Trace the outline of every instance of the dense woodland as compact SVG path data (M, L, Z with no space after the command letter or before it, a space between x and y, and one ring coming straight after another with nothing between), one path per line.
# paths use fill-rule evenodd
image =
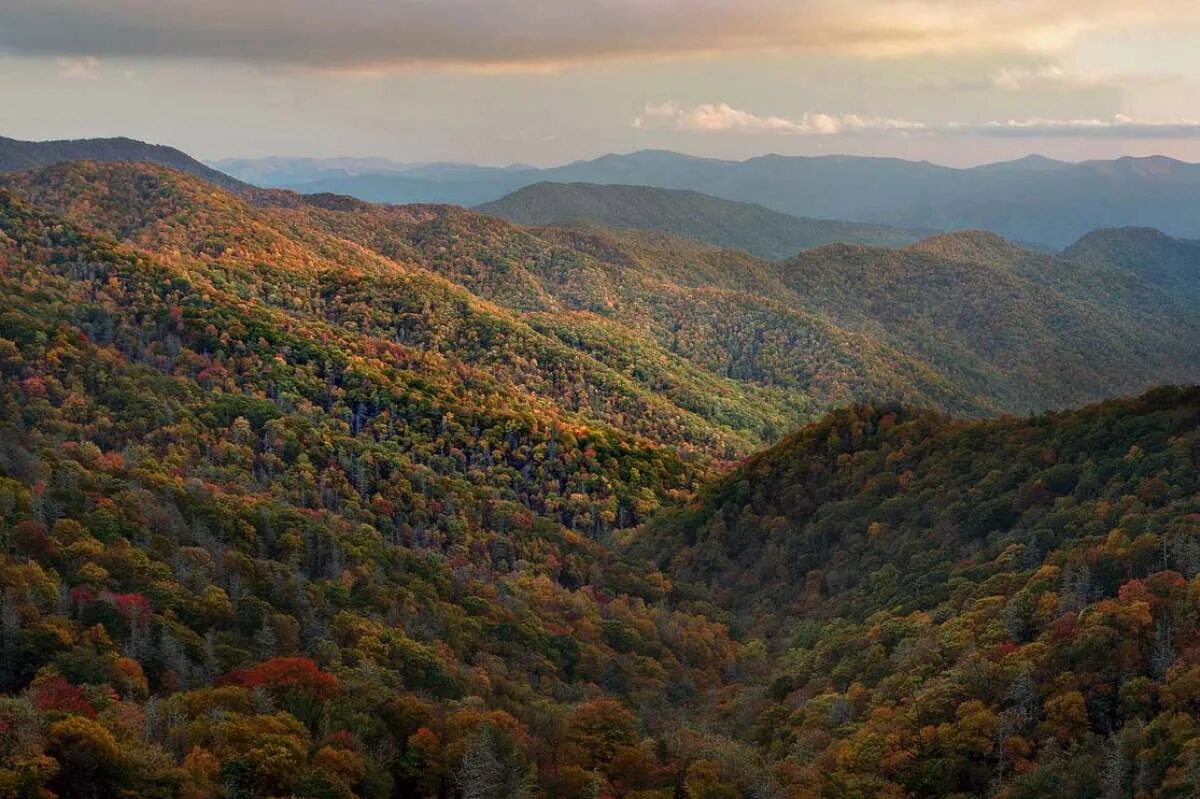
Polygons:
M1111 401L1076 412L968 423L888 405L863 405L834 413L790 437L702 492L697 502L652 521L636 544L674 577L679 598L733 609L738 638L768 641L770 677L739 695L727 712L744 737L778 760L803 796L1189 797L1200 790L1200 388L1155 390L1137 399Z
M1166 382L1192 368L1195 346L1156 325L1188 322L1186 303L1159 305L1161 278L1093 243L1075 262L1019 252L1000 262L957 239L877 254L882 277L944 284L973 268L998 288L966 305L976 315L1027 314L1032 337L988 341L942 337L986 362L992 384L908 344L905 325L880 313L871 283L841 320L822 304L843 296L797 289L799 262L776 264L652 234L523 228L461 210L267 192L238 195L158 166L63 164L6 178L0 191L0 797L629 797L1043 796L1049 779L1065 796L1172 797L1190 795L1199 773L1193 580L1200 568L1200 399L1194 390L1162 390L1076 412L972 422L948 418ZM1101 364L1070 358L1055 383L1017 393L1021 372L996 373L1015 352L1038 358L1048 335L1091 337L1112 320L1163 345L1156 354L1114 345ZM1038 293L1039 265L1079 264ZM1102 304L1107 279L1126 282L1125 307ZM966 323L911 306L934 332ZM860 401L739 462L798 424ZM1193 276L1172 269L1173 292L1191 291ZM836 250L805 256L833 269Z

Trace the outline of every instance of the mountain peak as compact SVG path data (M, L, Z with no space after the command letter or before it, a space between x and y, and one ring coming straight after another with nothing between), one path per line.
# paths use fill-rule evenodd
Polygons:
M954 260L969 261L989 260L997 256L1011 255L1024 249L992 232L978 229L954 231L936 235L922 240L912 245L908 249Z
M0 173L23 171L69 161L93 161L101 163L149 163L182 171L227 189L237 191L250 190L249 186L196 160L185 153L169 146L152 144L125 137L48 141L24 141L0 137Z
M1084 162L1081 166L1100 174L1117 177L1160 178L1167 178L1185 175L1195 175L1196 165L1166 156L1153 155L1151 156L1125 156L1110 161L1100 160Z
M1084 236L1063 252L1064 257L1077 261L1103 262L1129 269L1155 282L1174 284L1180 280L1194 284L1200 277L1200 241L1174 238L1157 229L1148 227L1123 227L1096 230Z
M971 168L975 171L988 171L992 172L1011 171L1017 172L1052 171L1066 168L1072 165L1068 162L1062 161L1039 154L1034 153L1016 159L1007 161L985 164Z
M1140 226L1117 227L1101 228L1090 232L1081 237L1074 246L1090 243L1101 242L1132 241L1144 243L1160 243L1174 240L1164 232L1154 227Z

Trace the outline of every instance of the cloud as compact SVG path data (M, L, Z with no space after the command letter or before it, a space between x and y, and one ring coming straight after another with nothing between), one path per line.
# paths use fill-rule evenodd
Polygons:
M902 119L808 112L795 117L762 116L732 107L726 103L700 104L690 108L673 101L647 105L632 123L638 129L665 129L698 133L774 134L785 135L818 136L865 133L894 133L955 136L971 135L1001 137L1148 138L1200 138L1200 119L1153 120L1119 115L1108 118L1071 118L1065 119L1017 118L976 122L952 122L934 123Z
M1059 91L1077 91L1102 90L1167 84L1181 81L1181 77L1177 75L1146 73L1109 74L1096 72L1069 70L1057 64L1041 64L1032 66L1018 66L1002 67L990 75L984 87L1004 92Z
M1035 62L1001 66L989 72L972 75L944 74L919 81L917 85L922 89L1012 93L1064 93L1098 91L1118 92L1124 90L1186 83L1186 78L1182 74L1166 72L1106 72L1072 69L1053 62Z
M59 70L59 75L64 78L80 80L94 80L100 76L101 68L100 59L90 56L82 57L61 57L56 60Z
M480 68L524 69L625 57L799 49L850 52L875 56L937 52L978 52L985 49L1059 51L1088 31L1164 22L1175 27L1200 24L1200 5L1191 0L1155 0L1136 4L1123 0L887 0L391 0L1 0L0 50L25 55L221 59L358 71L436 64Z
M1189 119L1165 120L1140 119L1122 115L1109 118L1046 119L1016 119L991 121L980 124L952 124L945 127L947 131L1002 137L1047 137L1151 139L1200 138L1200 120Z
M1003 67L992 74L988 82L989 87L1002 91L1009 92L1056 90L1082 90L1105 87L1112 84L1107 78L1093 74L1067 71L1058 65L1044 64L1039 66Z
M921 130L922 124L903 120L866 118L851 114L805 113L793 119L776 116L761 116L734 108L725 103L702 104L688 109L677 102L670 101L658 104L647 104L642 113L633 122L634 127L642 129L667 128L686 131L705 132L769 133L799 135L829 135L868 130Z

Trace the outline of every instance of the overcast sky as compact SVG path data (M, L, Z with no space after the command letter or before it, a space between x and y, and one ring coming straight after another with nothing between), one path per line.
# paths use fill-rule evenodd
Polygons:
M644 148L665 148L703 155L745 157L771 152L885 154L959 165L1039 153L1070 159L1158 153L1200 162L1200 3L1195 0L475 0L0 0L0 135L34 139L121 135L177 146L200 157L283 155L376 155L407 161L447 160L548 164Z

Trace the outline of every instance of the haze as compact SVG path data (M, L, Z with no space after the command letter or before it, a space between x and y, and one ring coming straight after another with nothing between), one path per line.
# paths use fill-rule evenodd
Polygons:
M408 161L449 160L546 165L616 151L661 148L702 155L745 157L767 152L884 154L962 166L1037 152L1069 159L1159 153L1197 162L1200 156L1200 46L1200 6L1179 0L1131 4L1117 0L909 2L806 0L583 0L568 4L546 0L445 0L434 2L177 0L0 0L0 131L27 139L126 135L173 145L205 158L276 155L373 155Z

